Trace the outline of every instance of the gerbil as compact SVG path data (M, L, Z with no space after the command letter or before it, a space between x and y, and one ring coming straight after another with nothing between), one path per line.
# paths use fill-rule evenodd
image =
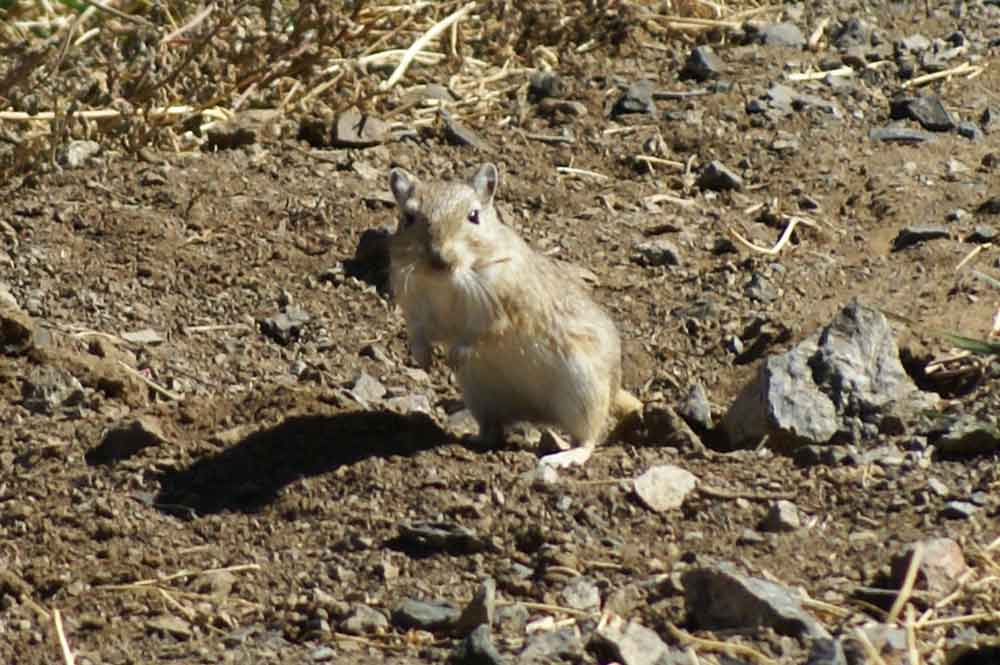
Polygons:
M561 466L584 463L609 429L609 418L638 412L642 403L621 388L621 345L615 324L578 280L556 262L533 250L516 232L500 221L492 203L500 179L494 164L484 164L469 182L422 181L400 168L390 170L389 183L399 208L399 223L390 245L392 290L406 320L411 351L418 365L429 366L433 345L443 346L463 393L465 404L480 425L480 440L494 445L503 437L505 426L520 421L559 426L573 437L575 448L542 458L543 463Z

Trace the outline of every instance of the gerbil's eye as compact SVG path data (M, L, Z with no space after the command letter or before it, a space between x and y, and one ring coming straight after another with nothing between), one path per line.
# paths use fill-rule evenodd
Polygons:
M469 212L468 217L468 221L473 224L477 225L480 223L479 216L479 210L474 209Z
M411 226L415 223L416 219L416 215L412 213L404 213L401 217L400 223L402 228L407 228Z

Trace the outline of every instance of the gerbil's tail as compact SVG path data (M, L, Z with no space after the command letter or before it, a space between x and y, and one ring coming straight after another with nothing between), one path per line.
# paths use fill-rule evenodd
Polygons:
M623 389L619 389L615 395L612 404L611 410L614 417L618 419L623 419L633 417L641 417L643 406L642 402L630 393Z
M633 441L640 437L643 426L643 403L626 390L619 388L613 398L610 411L616 422L609 433L609 438L618 440Z

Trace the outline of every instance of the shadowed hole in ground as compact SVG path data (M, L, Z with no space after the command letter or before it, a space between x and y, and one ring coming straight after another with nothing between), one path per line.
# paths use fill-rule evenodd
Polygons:
M193 517L225 511L253 512L272 502L283 487L302 478L319 475L368 458L401 455L407 456L445 443L449 436L426 414L418 413L403 415L385 411L347 413L330 416L307 415L290 417L273 427L252 433L239 443L216 454L200 459L184 469L167 471L159 477L160 490L154 501L157 509L176 516Z

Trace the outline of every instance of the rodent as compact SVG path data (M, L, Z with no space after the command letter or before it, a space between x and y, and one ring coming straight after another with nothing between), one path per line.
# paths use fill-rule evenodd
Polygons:
M641 412L641 402L621 387L621 343L615 323L590 295L586 286L564 266L537 252L499 218L492 202L500 181L496 165L487 162L468 182L422 181L399 167L389 171L389 184L399 208L399 223L390 241L390 287L405 317L411 352L418 365L429 367L434 345L443 346L463 394L465 404L480 426L479 441L492 445L502 442L505 426L522 421L559 427L571 435L575 448L546 456L541 461L558 467L584 463L609 430L612 417L620 418Z

